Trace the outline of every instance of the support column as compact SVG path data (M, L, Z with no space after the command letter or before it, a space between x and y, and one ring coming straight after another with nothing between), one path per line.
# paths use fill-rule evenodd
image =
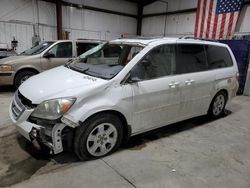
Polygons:
M142 23L143 10L143 6L140 4L138 4L137 19L137 35L141 35Z
M56 3L56 8L57 24L57 39L60 40L62 39L62 2L61 0L57 0Z

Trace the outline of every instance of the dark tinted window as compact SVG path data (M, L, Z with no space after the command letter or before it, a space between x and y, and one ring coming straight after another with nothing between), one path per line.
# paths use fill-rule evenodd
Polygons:
M175 50L174 45L166 45L158 47L157 47L150 51L140 62L136 64L134 68L132 69L131 74L132 77L136 77L141 80L153 79L156 78L173 74L174 73L175 65Z
M208 67L209 69L213 69L225 67L232 66L233 64L231 57L228 51L225 47L221 47L209 45L206 45L205 47L207 55L208 63Z
M57 44L49 50L49 54L50 53L54 54L56 58L68 58L72 57L72 42L62 42Z
M195 72L203 71L207 69L207 66L206 57L203 45L191 44L178 44L177 46L176 65L176 74L188 73Z
M77 56L79 56L89 50L98 45L97 43L84 43L78 42L77 45Z
M103 50L104 54L105 59L106 58L108 58L111 57L109 58L114 57L119 57L119 56L121 53L122 48L120 46L114 45L116 46L113 46L109 48Z

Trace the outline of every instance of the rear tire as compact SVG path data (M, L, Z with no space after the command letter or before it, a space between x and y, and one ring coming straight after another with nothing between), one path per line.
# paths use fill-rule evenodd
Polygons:
M214 119L221 117L225 112L225 108L227 101L227 95L225 91L219 91L215 96L212 101L209 108L208 115L212 118L216 118Z
M117 150L120 145L123 138L123 134L122 123L120 119L115 115L106 113L101 113L103 114L99 114L88 120L84 124L77 128L75 137L74 142L74 151L80 160L86 160L98 158L103 157Z
M36 74L35 72L31 71L21 71L23 72L19 72L16 76L14 81L14 85L16 89L25 81L32 76Z

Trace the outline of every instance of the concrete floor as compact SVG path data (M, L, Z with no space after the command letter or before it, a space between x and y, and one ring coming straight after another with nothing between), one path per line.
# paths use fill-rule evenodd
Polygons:
M18 134L8 118L8 106L13 94L12 89L6 88L0 92L0 187L8 186L19 187L77 187L106 187L110 188L125 187L155 187L159 188L168 187L202 188L206 187L211 188L250 188L250 125L249 121L250 109L250 97L240 96L236 97L228 107L227 115L220 119L214 121L210 121L205 117L196 118L168 126L153 132L135 137L124 147L114 154L98 160L83 162L79 162L73 154L65 153L55 156L50 156L44 151L36 151L23 137Z

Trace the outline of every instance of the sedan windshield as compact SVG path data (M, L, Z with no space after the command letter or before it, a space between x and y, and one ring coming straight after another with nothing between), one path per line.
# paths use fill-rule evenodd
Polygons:
M38 54L42 52L54 43L55 42L44 42L39 45L33 47L21 53L20 55L34 55Z
M104 79L110 79L112 78L120 72L134 57L136 55L143 49L143 46L128 44L120 44L104 43L106 44L101 44L97 46L82 54L79 58L75 60L70 63L66 64L66 67L79 72L92 76Z

